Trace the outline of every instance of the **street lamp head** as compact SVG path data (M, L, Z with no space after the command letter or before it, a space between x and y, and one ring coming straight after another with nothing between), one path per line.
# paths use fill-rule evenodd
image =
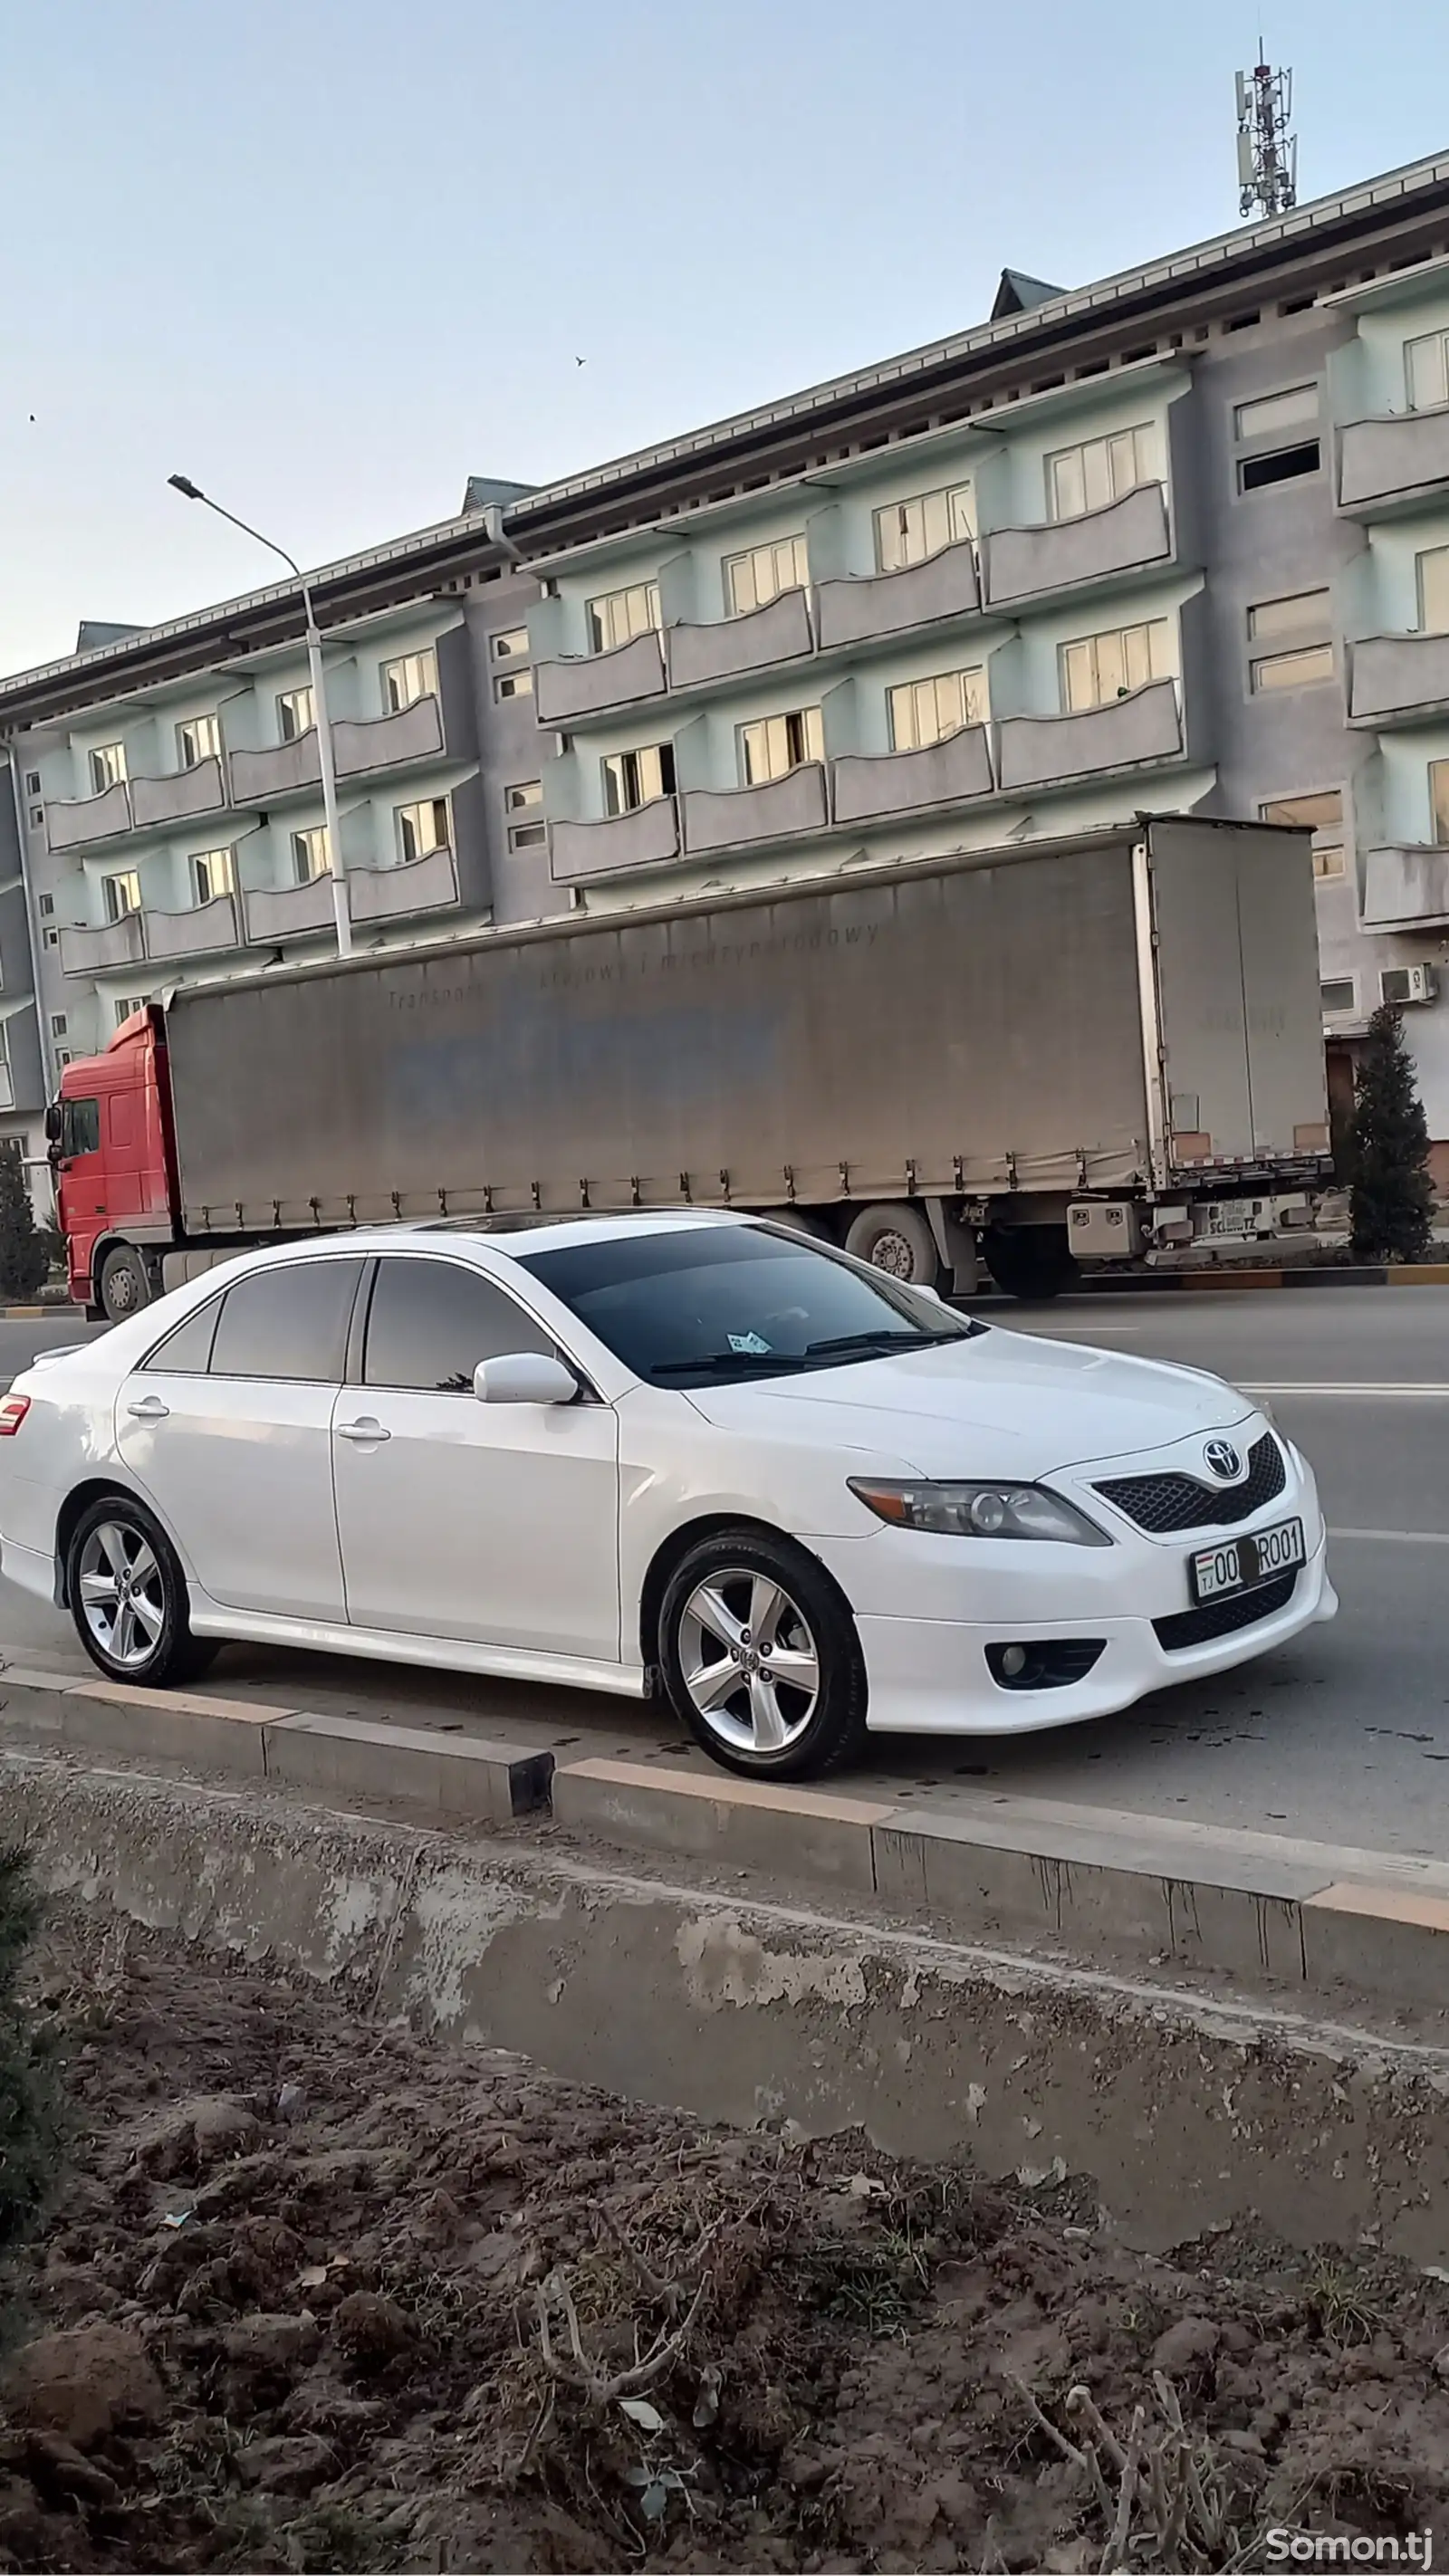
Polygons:
M206 496L194 482L182 474L176 473L168 477L168 485L190 500L203 501Z

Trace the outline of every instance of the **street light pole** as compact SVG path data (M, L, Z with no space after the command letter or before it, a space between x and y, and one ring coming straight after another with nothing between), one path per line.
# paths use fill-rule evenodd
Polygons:
M215 501L183 474L170 475L168 485L189 500L196 500L284 561L299 581L304 610L306 643L317 733L324 813L331 863L332 891L338 955L345 958L352 954L352 933L340 832L332 732L327 700L321 638L316 622L310 584L300 565L285 549Z

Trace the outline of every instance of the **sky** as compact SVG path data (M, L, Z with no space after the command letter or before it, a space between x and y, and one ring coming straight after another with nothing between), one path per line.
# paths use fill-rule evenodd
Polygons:
M985 319L1005 264L1071 287L1232 227L1237 222L1233 74L1257 57L1258 12L1230 1L1190 11L1181 0L1030 0L307 0L0 0L0 673L71 652L81 617L150 624L266 582L281 567L165 486L180 469L308 563L321 563L456 513L469 472L540 483ZM1300 201L1449 146L1449 13L1435 0L1266 0L1267 58L1294 67Z

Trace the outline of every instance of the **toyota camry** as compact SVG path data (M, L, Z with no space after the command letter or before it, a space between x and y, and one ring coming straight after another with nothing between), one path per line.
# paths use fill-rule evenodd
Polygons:
M86 1652L108 1677L155 1687L193 1678L224 1639L254 1640L665 1698L715 1760L745 1774L798 1778L841 1766L873 1730L1002 1735L1093 1718L1260 1654L1336 1610L1312 1471L1262 1408L1212 1375L992 1328L776 1222L691 1213L530 1223L511 1232L397 1226L280 1246L225 1262L84 1347L38 1358L0 1408L0 1563L7 1578L70 1611Z

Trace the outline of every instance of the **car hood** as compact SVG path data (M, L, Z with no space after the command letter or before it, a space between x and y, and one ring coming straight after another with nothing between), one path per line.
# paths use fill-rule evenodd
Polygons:
M809 1439L897 1458L920 1474L1040 1477L1057 1470L1155 1450L1205 1432L1230 1429L1256 1412L1249 1399L1219 1379L1199 1371L992 1328L979 1336L914 1352L762 1381L689 1390L689 1402L716 1427L745 1435Z

